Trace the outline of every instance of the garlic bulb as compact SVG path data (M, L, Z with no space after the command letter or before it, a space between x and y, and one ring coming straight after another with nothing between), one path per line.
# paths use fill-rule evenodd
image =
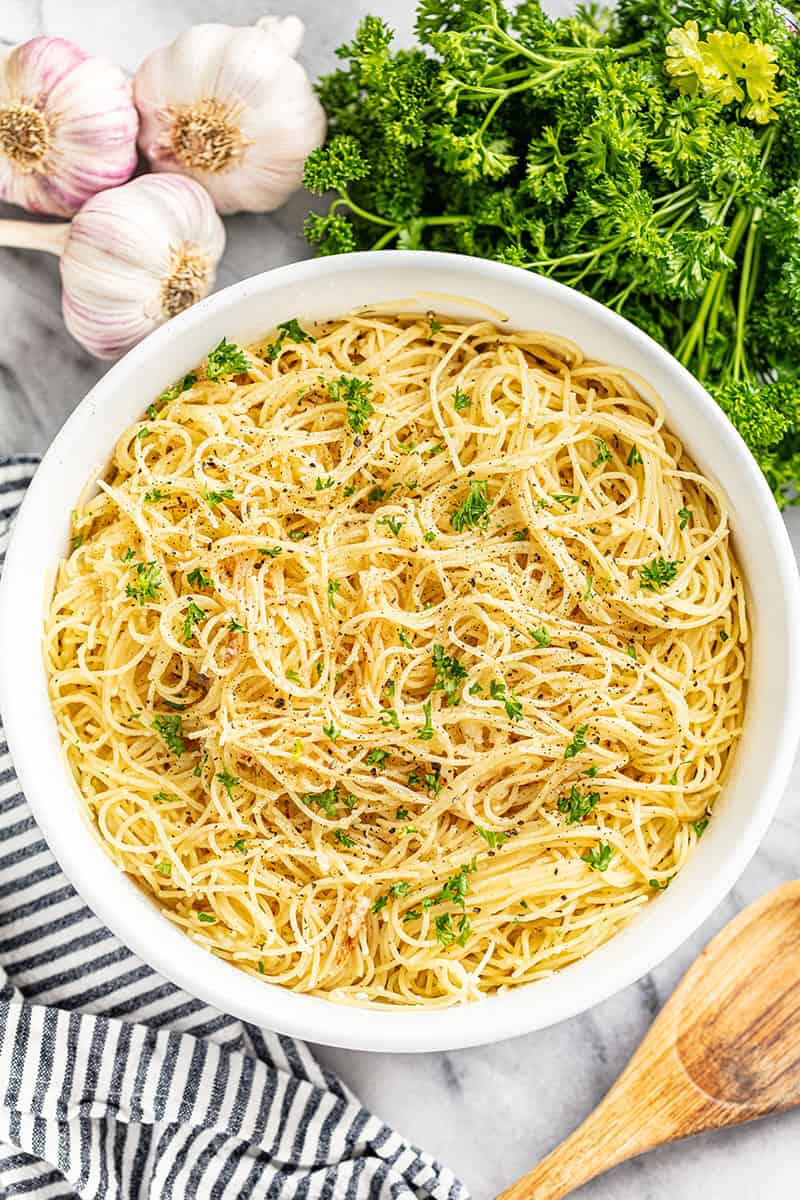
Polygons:
M46 250L61 255L62 305L65 322L71 334L97 358L113 358L125 352L162 323L204 297L211 290L225 243L225 231L208 194L194 181L178 175L159 174L141 177L90 199L70 224L55 225L16 221L0 221L0 244Z
M131 97L131 85L119 67L85 54L77 45L63 38L42 36L12 48L0 49L0 197L35 212L71 216L95 193L126 182L135 168L138 119Z
M301 184L304 158L325 140L325 116L302 67L293 59L303 37L303 24L295 17L266 17L254 27L237 28L219 24L202 24L189 29L172 43L148 55L134 78L134 96L141 120L139 146L155 171L175 171L192 176L207 188L219 212L270 211L284 202Z

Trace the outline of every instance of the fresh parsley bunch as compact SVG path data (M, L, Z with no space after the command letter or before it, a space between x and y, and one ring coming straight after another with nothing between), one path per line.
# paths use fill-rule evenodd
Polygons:
M336 193L326 212L310 214L305 231L322 253L390 247L440 249L485 256L547 274L616 308L670 349L714 393L757 457L781 505L800 494L800 43L770 0L621 0L615 13L582 6L571 19L550 20L535 0L507 7L498 0L419 0L416 30L422 49L392 50L392 31L374 16L364 19L353 42L337 51L345 65L317 85L330 122L330 141L306 161L306 184L314 193Z

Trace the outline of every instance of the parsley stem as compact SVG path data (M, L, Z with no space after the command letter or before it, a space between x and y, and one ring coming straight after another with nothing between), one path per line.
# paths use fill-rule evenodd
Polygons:
M348 192L344 189L340 189L340 200L344 203L358 216L368 222L390 227L395 229L397 225L393 222L363 209L353 201ZM334 206L339 202L334 202Z
M696 316L692 324L674 354L684 366L688 366L697 345L703 337L706 322L713 305L719 285L725 281L728 275L728 270L718 269L712 276L707 287ZM724 249L727 256L731 258L736 252L750 220L750 211L742 207L733 221ZM721 298L717 298L717 305L719 305Z
M733 360L731 371L734 381L748 374L745 364L744 338L750 298L752 294L751 279L754 255L757 243L758 226L762 215L762 209L757 206L753 211L745 245L740 275L737 309L736 331Z
M370 246L370 250L381 250L400 234L400 227L396 225L389 229L378 239Z

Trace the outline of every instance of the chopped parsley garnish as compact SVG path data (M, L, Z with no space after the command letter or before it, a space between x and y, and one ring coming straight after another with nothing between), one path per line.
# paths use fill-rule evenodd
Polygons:
M684 507L678 510L679 528L682 530L686 529L692 520L692 511L688 508Z
M434 795L438 795L444 785L440 775L440 769L437 764L433 770L425 773L424 782L427 789L431 791Z
M384 767L389 757L389 751L375 748L368 753L365 760L368 765L377 767L381 769Z
M145 438L150 435L151 431L148 426L144 426L140 428L136 435L139 440L143 440Z
M334 836L335 840L345 847L348 848L353 848L356 843L343 829L337 828L334 832Z
M431 740L434 732L432 724L432 717L431 712L432 708L431 701L429 700L423 704L423 708L425 719L423 726L418 729L417 736L419 740Z
M522 704L512 692L507 696L505 684L500 681L492 680L490 684L490 694L491 698L503 701L506 713L510 720L516 722L522 717Z
M162 862L155 865L155 871L163 876L170 876L172 868L170 863Z
M317 476L315 482L315 491L321 491L329 489L335 486L335 481L331 476L323 480L321 477Z
M415 919L420 919L422 915L421 909L410 909L402 917L403 922L405 923Z
M581 856L582 860L586 862L592 870L602 872L607 869L614 853L613 847L608 843L601 841L595 847L588 850Z
M235 633L246 634L248 629L234 618L231 619L228 625L228 631Z
M390 897L398 898L405 895L409 892L411 885L405 881L399 881L389 886L388 893L379 896L373 905L371 910L374 915L380 912L388 903ZM409 919L408 914L402 919L406 920Z
M396 537L402 529L403 524L404 523L397 518L391 516L378 519L376 523L378 525L386 525L390 530Z
M453 529L457 532L478 528L485 530L489 523L489 513L491 505L488 495L488 481L472 479L469 485L469 493L460 506L453 510L450 523Z
M468 690L470 695L483 695L483 686L478 682L474 682Z
M667 560L662 556L658 556L648 564L639 568L640 582L640 587L644 590L655 592L663 589L676 578L681 559L676 561Z
M602 439L596 439L597 443L597 456L591 466L596 467L612 459L612 453L605 441Z
M512 539L516 542L522 542L527 540L530 532L527 525L523 529L513 532Z
M433 686L433 690L439 690L445 693L446 701L449 706L454 706L458 704L458 693L467 675L467 670L457 658L445 655L443 646L435 643L432 653L432 659L435 677Z
M246 845L244 839L237 839L233 844L233 849L241 853L245 853Z
M570 792L569 796L559 798L557 805L560 812L566 814L568 825L578 823L590 814L601 798L598 792L589 792L581 794L577 786L573 785Z
M216 775L216 780L222 784L230 800L234 800L233 789L240 784L240 779L229 772L226 770Z
M351 497L357 489L355 484L350 484L345 486L343 490L343 495L347 498Z
M430 333L431 337L442 329L442 325L431 313L428 316L429 321Z
M206 372L208 379L215 381L224 376L248 373L250 364L248 356L240 346L224 338L209 354L207 360Z
M198 915L198 920L202 923L216 923L216 917L211 914L204 912L199 912Z
M132 560L135 556L135 551L132 547L128 547L124 552L121 557L122 562L126 563Z
M577 728L572 740L566 747L564 754L564 759L571 759L586 748L585 735L588 729L588 725L584 725Z
M423 536L423 540L427 543L432 543L436 538L438 534L434 531L427 531Z
M628 466L642 465L642 459L637 447L635 444L633 444L626 460Z
M397 820L407 820L410 816L409 811L403 807L396 809L395 816Z
M404 630L398 630L398 636L400 641L403 646L410 649L413 648L413 644L407 634Z
M207 620L208 614L192 601L189 605L186 614L183 626L183 637L184 641L190 641L194 636L194 626L201 624Z
M335 597L341 586L341 582L337 580L330 580L327 585L327 589L328 605L330 609L335 609L336 605Z
M310 536L307 531L297 530L289 531L288 535L291 541L298 542Z
M341 375L339 378L328 383L328 394L334 402L344 401L347 412L347 423L351 431L356 435L362 432L370 416L375 412L371 401L372 383L369 379Z
M531 637L540 647L548 647L551 643L551 639L548 631L545 626L541 626L537 629L532 628L528 631Z
M323 732L332 742L336 742L338 740L341 731L337 730L332 720L328 725L323 725Z
M465 913L459 918L457 924L454 924L452 914L439 914L435 919L435 930L436 938L444 947L448 947L455 943L464 947L472 931L469 919Z
M278 356L287 338L295 343L313 343L317 340L306 331L302 329L296 318L277 324L278 336L275 341L266 346L265 357L268 362L273 362Z
M202 494L203 498L207 501L213 512L223 501L229 500L233 500L234 496L233 491L229 488L218 490L211 490L204 488Z
M572 505L578 502L579 498L580 498L578 494L564 493L552 494L552 499L556 502L565 505Z
M494 850L502 846L508 839L508 835L492 830L487 829L477 826L477 831L487 844L490 850Z
M588 599L593 593L593 574L588 574L586 578L587 579L585 591L584 592L582 598L584 600Z
M70 552L73 552L79 548L85 542L85 535L77 533L72 536L70 542Z
M136 572L136 579L134 583L127 583L125 591L127 597L137 600L142 605L148 600L157 600L161 586L160 569L154 560L146 563L138 563L135 568Z
M144 496L145 503L154 503L166 498L169 494L158 487L154 487L146 492Z
M651 889L663 891L669 886L672 876L660 882L652 877L648 882Z
M337 805L342 799L340 793L338 784L331 788L318 793L305 793L302 797L303 802L308 805L315 805L319 808L329 817L334 817Z
M709 823L709 818L706 817L698 821L692 821L691 824L699 839L703 834Z
M204 573L200 567L194 569L187 575L187 579L190 584L198 590L201 590L212 587L212 581Z
M162 715L156 717L151 727L162 737L170 751L177 756L183 755L185 747L181 715L166 716Z
M380 719L382 723L396 729L400 729L399 719L396 711L393 707L381 710Z
M151 419L156 419L161 408L194 385L197 378L194 374L187 374L160 395L157 400L149 405L146 410L146 415Z
M439 893L423 900L423 908L428 908L441 903L452 903L464 907L469 887L469 875L477 870L477 861L474 857L469 863L465 864L452 876L445 882Z
M593 765L584 772L585 776L592 778L596 777L599 769L597 765Z
M273 547L271 548L262 548L258 549L258 554L265 557L275 558L282 553L282 547Z
M177 801L178 797L163 790L153 795L153 801L159 803L168 803Z
M459 387L456 387L453 399L453 406L455 411L460 412L470 407L471 403L470 397Z
M292 670L287 670L286 675L287 679L300 685L301 681L299 674L296 671Z
M723 643L729 641L729 636L725 630L719 632L719 638Z
M629 643L626 647L625 651L628 656L635 661L637 661L637 651L636 647L633 643Z

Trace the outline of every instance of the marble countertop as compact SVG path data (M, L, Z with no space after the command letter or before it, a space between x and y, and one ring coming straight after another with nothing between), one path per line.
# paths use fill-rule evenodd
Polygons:
M490 1200L571 1131L604 1095L641 1039L661 1004L710 937L741 907L775 885L796 876L800 867L800 762L775 822L743 878L700 932L651 975L590 1012L543 1032L490 1047L443 1054L378 1055L319 1048L319 1057L342 1076L375 1111L445 1161L464 1179L477 1200ZM0 46L45 33L61 34L133 71L144 54L196 21L220 20L247 25L266 10L298 13L308 26L302 58L312 77L332 66L335 46L350 36L360 16L370 11L386 17L407 43L411 38L414 0L168 0L4 0L0 6ZM48 255L0 250L0 453L43 450L74 406L105 369L72 341L61 324L57 262ZM733 1130L704 1136L651 1153L586 1186L579 1194L589 1200L784 1200L797 1197L800 1156L800 1111ZM300 232L306 202L300 196L276 214L228 219L228 244L218 280L221 287L269 267L309 256ZM800 553L800 511L786 514L794 545ZM568 7L563 0L549 4L551 9Z

